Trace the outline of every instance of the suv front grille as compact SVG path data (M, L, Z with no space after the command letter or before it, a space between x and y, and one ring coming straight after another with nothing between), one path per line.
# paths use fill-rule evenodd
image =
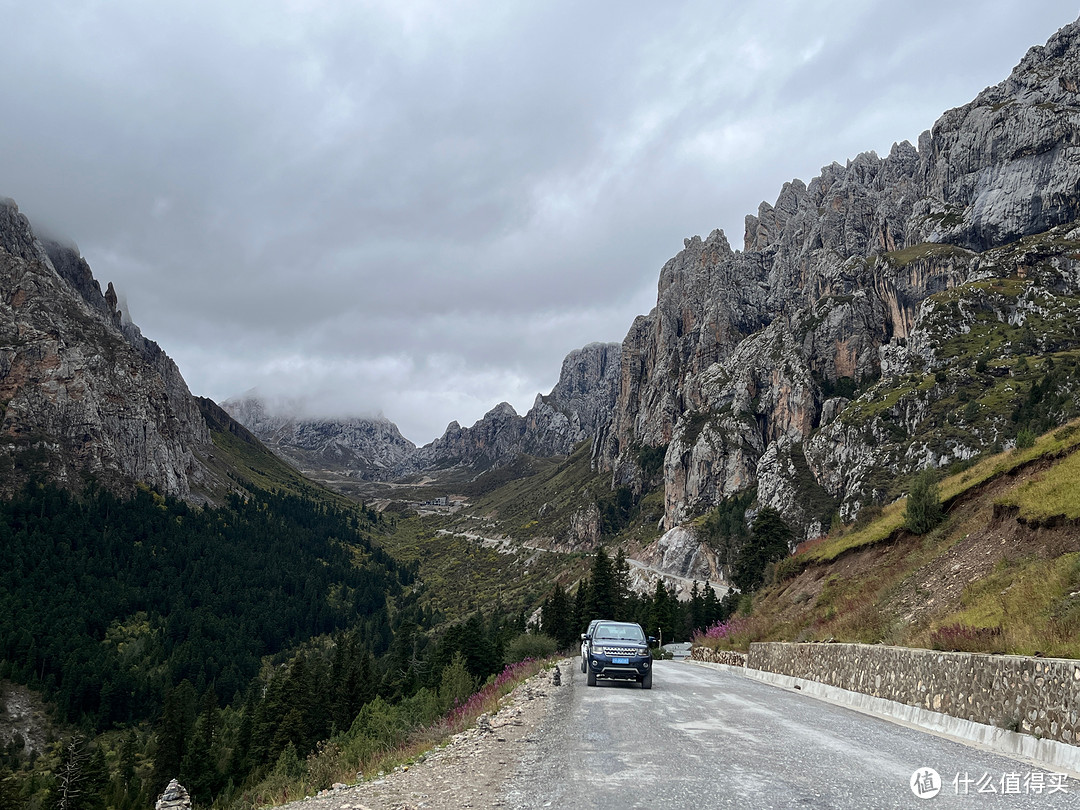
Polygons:
M639 648L635 648L613 647L604 645L605 652L610 656L636 656L641 654Z

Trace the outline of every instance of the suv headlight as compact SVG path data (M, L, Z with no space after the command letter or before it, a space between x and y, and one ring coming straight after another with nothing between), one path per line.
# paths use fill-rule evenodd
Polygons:
M605 655L605 649L602 647L594 646L589 649L591 654L601 655Z
M638 651L638 655L642 657L648 657L650 653L650 652L648 648L644 648Z

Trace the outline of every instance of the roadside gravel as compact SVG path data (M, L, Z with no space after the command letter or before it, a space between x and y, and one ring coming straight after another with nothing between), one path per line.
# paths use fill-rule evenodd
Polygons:
M285 805L288 810L460 810L464 808L509 808L507 793L512 782L521 778L523 769L536 760L550 729L556 725L562 709L570 706L575 659L563 659L559 663L561 686L553 685L554 668L549 668L527 680L504 698L497 713L480 717L476 726L452 737L446 745L432 750L411 766L404 766L373 780L324 792L318 796Z

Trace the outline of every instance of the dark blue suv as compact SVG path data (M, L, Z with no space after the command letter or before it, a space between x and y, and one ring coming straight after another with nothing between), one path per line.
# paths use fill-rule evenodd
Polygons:
M587 636L587 685L595 686L598 678L638 681L646 689L651 689L653 661L650 648L651 639L647 638L639 624L625 622L602 621L595 624Z

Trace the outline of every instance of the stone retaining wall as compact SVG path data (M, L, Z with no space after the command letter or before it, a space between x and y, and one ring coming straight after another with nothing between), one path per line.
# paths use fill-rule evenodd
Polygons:
M769 642L751 644L746 667L828 684L833 686L942 713L980 723L1075 745L1080 744L1080 660L947 652L875 645L828 643L788 643Z
M708 647L694 646L691 651L690 659L712 663L724 664L732 666L742 667L746 665L747 658L746 654L727 650L714 650Z

